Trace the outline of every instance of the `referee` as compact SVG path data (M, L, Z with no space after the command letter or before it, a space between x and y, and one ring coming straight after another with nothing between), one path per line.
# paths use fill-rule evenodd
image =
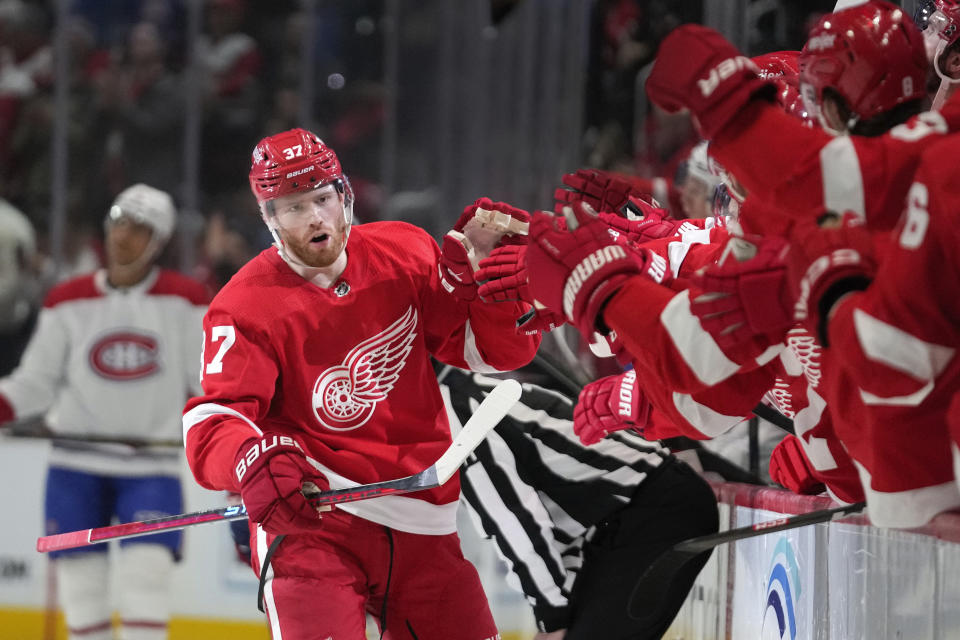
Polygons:
M716 499L711 488L696 472L658 445L627 431L616 432L590 448L581 444L572 429L573 402L560 392L525 383L521 399L465 463L461 475L463 500L484 535L493 539L532 606L542 640L606 640L660 638L670 625L710 552L684 566L666 588L669 592L660 611L645 611L640 619L632 619L627 612L632 587L648 565L677 541L718 531L719 519ZM498 380L448 367L439 375L454 435Z

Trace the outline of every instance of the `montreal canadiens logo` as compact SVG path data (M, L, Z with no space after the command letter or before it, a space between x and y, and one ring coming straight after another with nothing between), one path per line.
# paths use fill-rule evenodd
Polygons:
M410 353L416 333L417 313L410 306L403 315L383 331L357 345L347 355L342 364L329 368L319 376L314 386L312 397L313 410L318 421L326 428L337 431L353 430L365 424L371 417L378 403L386 398L395 385Z
M125 329L106 334L98 338L89 351L89 362L94 371L102 377L113 380L132 380L147 377L160 369L158 341L155 337L134 329Z
M767 583L765 609L760 636L762 640L795 640L797 636L796 606L801 594L800 571L794 550L787 538L781 538L774 549Z

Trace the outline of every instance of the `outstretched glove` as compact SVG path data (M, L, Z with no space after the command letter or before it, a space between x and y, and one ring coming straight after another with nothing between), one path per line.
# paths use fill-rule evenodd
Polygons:
M650 75L646 83L646 91L651 101L671 113L689 109L703 137L709 140L742 110L745 105L759 93L767 95L773 101L776 89L774 82L759 77L757 66L714 29L694 24L686 24L674 29L661 43Z
M554 211L561 215L563 207L583 201L599 212L620 212L631 196L644 200L651 200L651 195L640 189L625 176L606 171L590 169L579 169L575 173L565 174L561 179L566 188L557 188L554 193L555 204Z
M827 323L831 311L836 303L846 294L866 289L875 277L877 265L871 233L851 217L845 217L841 227L833 228L821 228L811 223L797 225L790 236L791 248L787 255L789 277L796 291L797 299L795 317L824 347L828 346Z
M244 442L238 452L234 467L242 499L251 520L259 523L267 532L278 535L299 532L315 532L321 525L319 511L330 511L329 507L313 508L301 492L303 484L311 482L321 490L329 490L329 484L323 474L311 466L298 442L288 435L265 434L260 438L252 438Z
M549 309L561 312L589 341L594 331L606 334L609 330L597 321L606 302L630 277L646 273L658 282L663 282L667 263L651 252L631 250L617 241L589 205L579 203L565 210L566 229L562 229L552 214L541 212L534 214L530 227L530 242L527 252L527 264L530 294Z
M530 293L526 260L527 245L508 245L495 248L488 257L480 261L480 267L474 275L481 284L478 290L479 297L486 302L521 301L534 305L534 299ZM532 335L557 328L565 322L563 316L545 308L531 310L519 319L516 329L519 335Z
M502 202L494 202L487 198L481 198L465 208L451 231L445 235L442 243L439 270L442 287L464 301L473 301L477 296L478 281L474 274L481 260L488 256L496 246L526 243L526 229L530 218L529 213Z
M622 374L604 377L585 386L579 395L578 402L574 410L573 429L584 445L595 444L612 432L627 429L635 429L642 434L650 418L651 406L636 383L636 371L631 369Z
M477 280L483 283L478 290L479 295L485 302L496 302L520 300L532 304L533 300L529 290L528 275L526 261L527 245L508 245L495 248L488 257L480 261L479 268L474 275Z
M612 229L623 235L629 241L636 244L642 244L649 241L677 235L683 230L693 230L702 225L704 221L677 220L669 216L666 210L647 205L641 208L639 201L631 197L625 206L626 216L602 212L597 215ZM633 213L640 210L642 218Z
M794 299L787 275L786 255L788 248L786 241L776 237L730 237L720 259L694 278L694 283L704 292L691 301L691 312L699 318L701 324L725 353L736 361L754 358L770 346L783 341L789 328L794 325Z
M770 457L769 470L771 480L795 493L809 495L820 493L826 490L826 486L815 477L815 472L803 449L803 446L798 437L788 434L774 449Z

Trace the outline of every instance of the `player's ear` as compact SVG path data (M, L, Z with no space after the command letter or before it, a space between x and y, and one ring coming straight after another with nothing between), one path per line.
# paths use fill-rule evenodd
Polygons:
M954 80L960 79L960 49L951 47L943 57L940 64L945 75Z

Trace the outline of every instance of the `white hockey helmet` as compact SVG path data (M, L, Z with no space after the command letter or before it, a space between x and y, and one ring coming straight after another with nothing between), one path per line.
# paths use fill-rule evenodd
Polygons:
M115 199L108 214L107 222L116 221L123 217L127 217L152 229L155 242L159 251L171 237L176 224L176 211L172 197L166 192L139 182L122 191Z

